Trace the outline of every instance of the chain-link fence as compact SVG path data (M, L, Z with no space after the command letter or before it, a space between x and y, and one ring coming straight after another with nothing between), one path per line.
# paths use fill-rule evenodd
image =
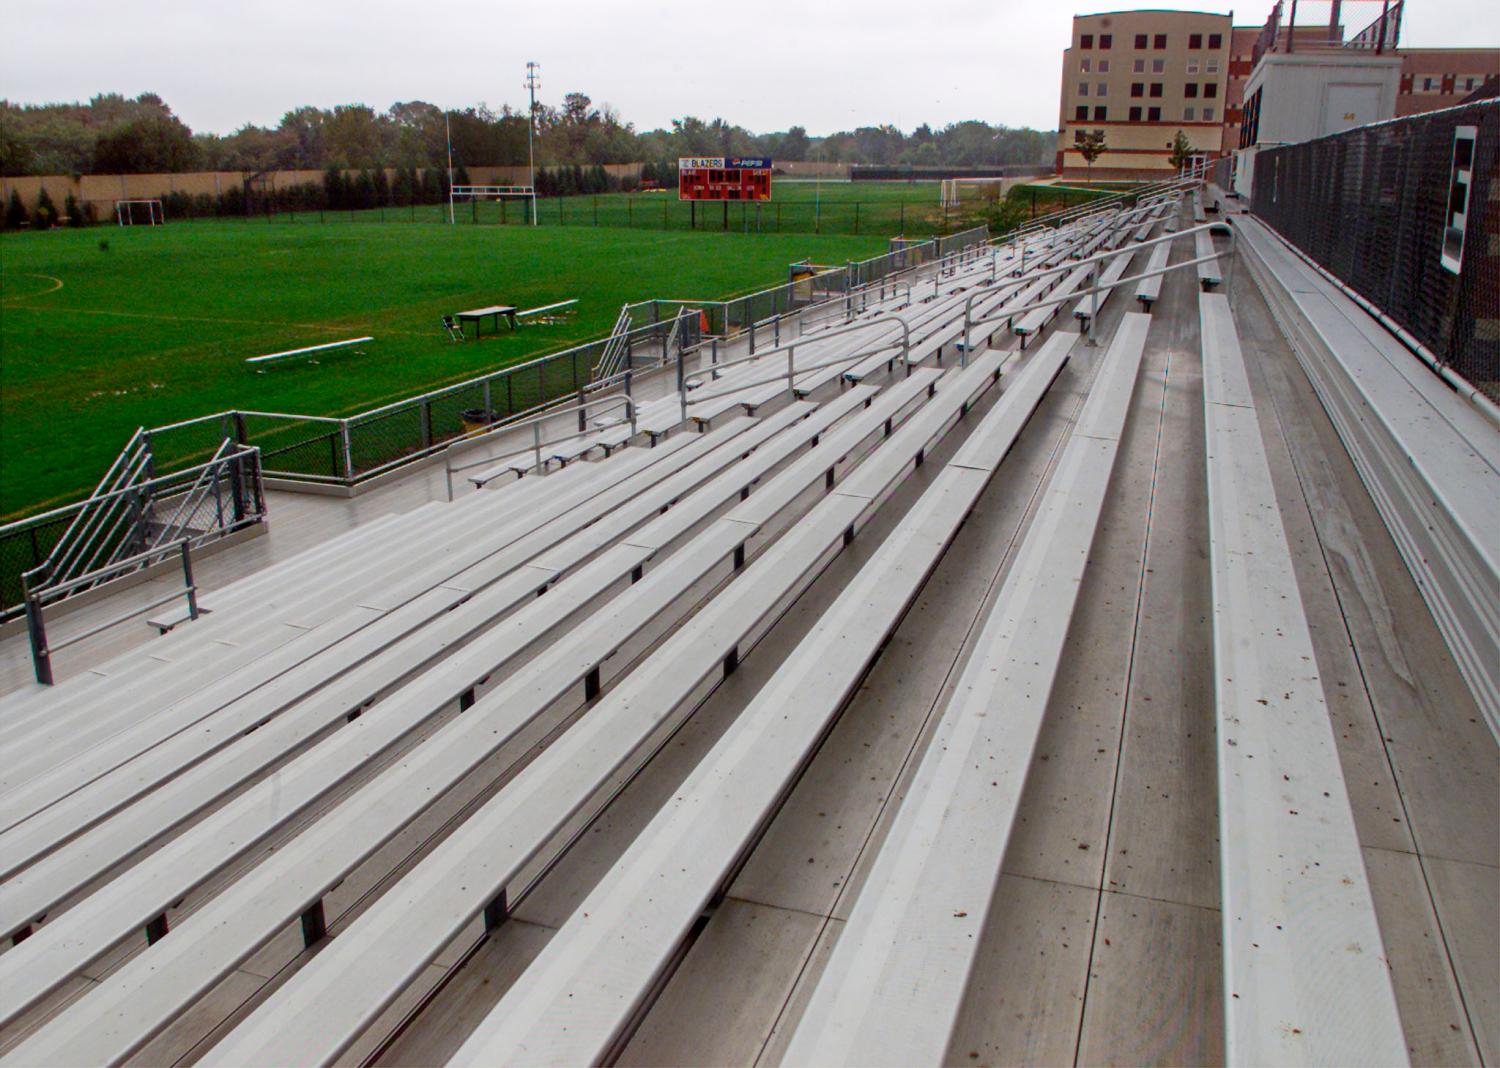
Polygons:
M1500 102L1488 101L1363 127L1308 142L1260 152L1256 157L1252 199L1254 213L1343 283L1386 314L1451 369L1495 399L1500 401L1500 247L1495 243L1500 231Z

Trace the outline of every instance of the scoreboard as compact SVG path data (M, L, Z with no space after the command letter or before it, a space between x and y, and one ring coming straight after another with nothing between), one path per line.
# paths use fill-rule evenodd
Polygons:
M770 158L687 157L678 159L679 177L679 199L690 201L764 201L771 200L772 162Z

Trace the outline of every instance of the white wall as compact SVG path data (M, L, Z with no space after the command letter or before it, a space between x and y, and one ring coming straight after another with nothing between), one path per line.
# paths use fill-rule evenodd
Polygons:
M1262 90L1258 145L1296 143L1394 117L1402 64L1398 56L1353 55L1347 52L1309 53L1272 53L1265 55L1246 84L1246 101Z

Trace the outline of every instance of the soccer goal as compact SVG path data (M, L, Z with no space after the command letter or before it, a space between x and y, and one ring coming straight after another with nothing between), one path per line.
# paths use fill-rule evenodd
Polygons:
M116 199L115 206L118 224L122 226L135 225L164 225L165 219L161 200L152 198Z
M503 202L510 199L521 199L529 202L530 220L534 222L536 218L535 191L533 186L481 185L450 185L449 207L450 225L456 222L455 202L459 200L466 200L472 203L482 200L497 200Z

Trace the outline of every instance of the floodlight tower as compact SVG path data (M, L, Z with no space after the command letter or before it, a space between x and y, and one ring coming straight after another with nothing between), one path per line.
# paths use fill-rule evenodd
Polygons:
M535 171L534 134L536 111L536 90L539 86L539 63L528 60L525 87L529 90L530 104L528 115L528 146L532 217L532 225L537 226L537 213Z

